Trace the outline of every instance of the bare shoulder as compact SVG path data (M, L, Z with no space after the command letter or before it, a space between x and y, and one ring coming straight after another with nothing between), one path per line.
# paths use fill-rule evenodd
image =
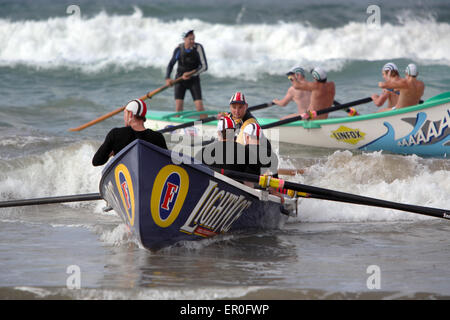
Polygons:
M333 82L327 82L327 86L328 90L334 92L335 90L335 83Z

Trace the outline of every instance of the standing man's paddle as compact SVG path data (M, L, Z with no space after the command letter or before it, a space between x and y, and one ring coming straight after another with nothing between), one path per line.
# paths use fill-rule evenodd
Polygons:
M331 107L317 111L316 114L319 115L339 110L348 108L354 106L370 102L373 100L369 97L357 100L336 106ZM303 120L303 117L300 115L294 117L274 122L261 126L262 129L267 129L293 122Z
M95 124L115 115L121 112L125 109L125 105L111 112L91 121L87 123L76 128L72 128L68 130L70 131L80 131ZM145 95L139 98L139 99L144 100L149 99L153 96L163 91L172 85L183 80L183 79L184 78L180 77L172 81L171 85L167 84L153 91L149 92Z

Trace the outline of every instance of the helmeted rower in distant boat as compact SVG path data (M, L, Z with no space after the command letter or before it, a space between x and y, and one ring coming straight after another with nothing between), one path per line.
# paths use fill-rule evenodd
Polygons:
M375 105L379 107L383 106L386 101L388 101L388 108L394 107L398 101L399 96L400 92L394 89L385 88L380 95L374 94L371 97ZM382 69L382 76L385 81L392 80L394 81L400 78L397 66L394 63L390 62L384 65Z
M327 72L323 68L319 67L315 67L311 72L314 79L314 82L304 81L300 81L294 77L292 80L292 84L295 89L302 90L306 90L311 92L310 104L308 108L308 113L302 115L303 119L308 119L308 117L313 117L316 119L325 119L328 117L328 113L323 114L318 116L314 114L318 111L332 106L334 102L335 92L335 86L334 82L327 81ZM293 114L288 117L294 117L301 114Z
M399 91L399 98L396 104L391 108L386 108L379 111L387 111L402 108L419 104L424 93L425 86L423 82L417 79L418 74L418 70L416 64L410 63L405 70L405 78L400 78L394 80L390 79L384 82L379 82L379 87L385 89L395 89Z

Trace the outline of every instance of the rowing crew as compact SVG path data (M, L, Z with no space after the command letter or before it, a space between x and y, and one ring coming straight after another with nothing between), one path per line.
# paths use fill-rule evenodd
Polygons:
M280 119L285 119L298 116L302 116L303 119L308 119L318 111L331 107L334 102L335 92L335 83L327 81L327 73L323 68L315 67L311 72L314 81L307 81L305 69L297 66L289 70L286 75L292 84L283 99L274 99L273 103L282 107L286 106L289 102L293 101L297 104L298 112L286 116ZM380 110L379 112L397 109L418 104L424 93L425 86L423 82L417 79L418 73L416 64L409 64L405 71L405 78L401 78L397 66L391 62L384 65L382 69L382 75L385 81L377 85L384 90L381 95L372 94L372 99L379 108L388 100L388 107ZM326 119L329 115L326 113L313 118L317 119ZM350 110L349 115L354 115L354 111Z
M205 147L196 157L205 164L217 169L225 169L256 174L260 174L263 169L276 174L278 166L278 157L272 150L270 142L264 135L260 126L248 109L248 104L242 92L237 92L230 98L230 113L218 113L218 141ZM144 127L147 105L142 99L136 99L129 102L124 109L124 128L113 128L107 135L103 143L93 157L92 164L96 166L105 164L109 158L119 153L123 148L136 139L141 139L167 150L165 139L161 133ZM291 174L302 173L302 169L293 173L284 171L279 174Z
M423 82L417 79L418 74L417 65L410 63L405 70L405 78L401 78L397 66L391 62L384 65L382 69L382 75L385 81L383 82L379 82L378 86L383 89L382 95L372 95L372 99L378 107L382 106L387 99L388 103L388 107L380 110L379 112L393 110L418 104L424 93L425 86Z

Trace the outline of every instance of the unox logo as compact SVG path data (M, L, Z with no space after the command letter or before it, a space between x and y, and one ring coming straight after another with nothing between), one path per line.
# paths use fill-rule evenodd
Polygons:
M155 179L152 190L150 207L151 209L151 214L155 223L159 226L164 228L170 226L176 219L182 208L189 189L189 176L184 168L174 165L167 165L160 170Z
M122 214L127 217L131 226L133 226L135 217L135 202L133 186L131 176L128 169L125 165L121 163L121 164L117 165L114 172L116 185L119 194L122 201L123 207L126 211Z

